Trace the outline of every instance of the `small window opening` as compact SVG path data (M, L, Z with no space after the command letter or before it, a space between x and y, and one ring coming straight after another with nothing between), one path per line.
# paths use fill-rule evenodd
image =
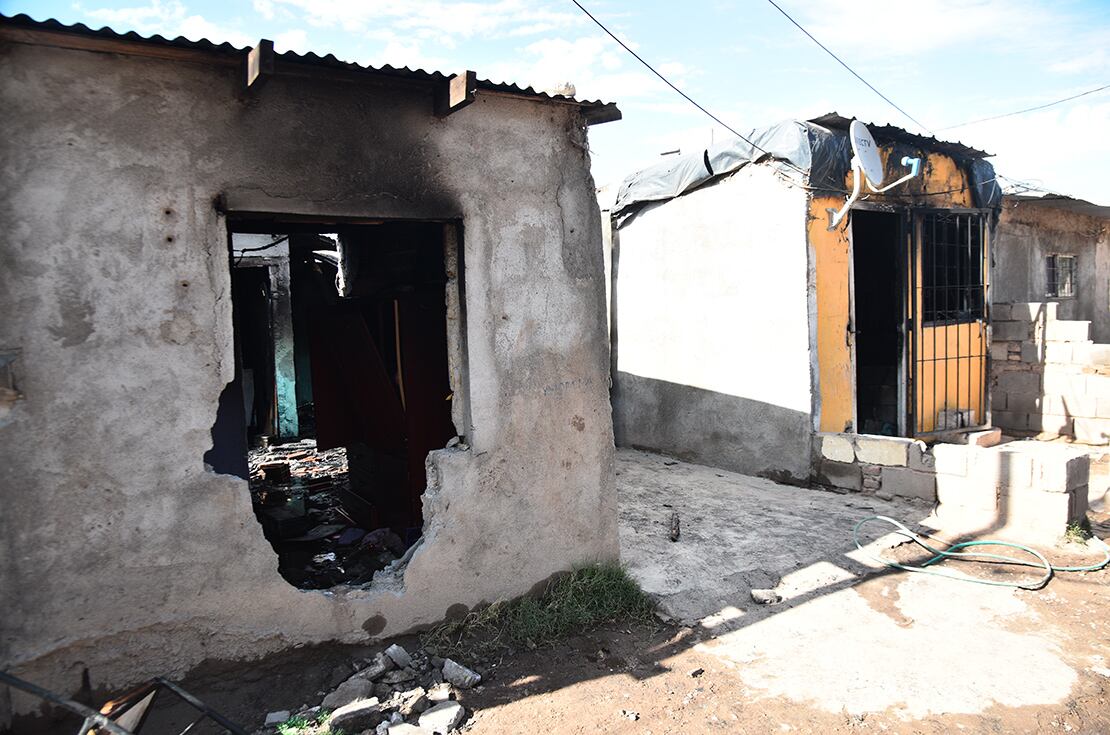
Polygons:
M241 396L250 492L256 516L277 554L279 572L291 584L304 590L368 584L377 572L396 562L420 537L423 523L421 499L426 483L425 460L429 451L444 447L455 434L448 368L446 246L455 247L443 224L403 222L312 227L244 220L231 226L232 294L238 392Z
M1071 255L1051 254L1046 257L1046 297L1065 298L1076 296L1076 257Z
M922 218L922 231L923 321L935 323L969 322L984 318L984 285L982 229L978 215L932 214Z

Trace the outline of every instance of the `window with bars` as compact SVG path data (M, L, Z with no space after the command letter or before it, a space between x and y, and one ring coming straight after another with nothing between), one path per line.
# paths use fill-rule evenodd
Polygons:
M1076 257L1071 255L1051 254L1046 257L1047 270L1046 289L1046 296L1061 298L1075 296L1076 274Z
M984 319L984 289L982 220L978 215L956 214L930 214L921 219L921 251L923 320L927 323L960 322Z

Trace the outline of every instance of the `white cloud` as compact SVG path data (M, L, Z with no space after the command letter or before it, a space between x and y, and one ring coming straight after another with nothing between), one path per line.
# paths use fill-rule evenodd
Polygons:
M194 41L205 39L218 43L227 42L240 47L253 46L257 39L253 39L241 32L217 25L196 14L190 14L179 0L168 2L154 0L149 5L127 8L106 8L85 10L78 6L88 18L105 23L115 30L133 30L144 35L158 34L170 38L181 36Z
M277 34L274 39L275 50L279 53L286 51L292 51L302 54L312 50L308 40L307 33L301 29L293 29Z
M355 32L365 32L384 25L406 32L421 40L433 40L439 43L453 43L457 38L492 37L534 34L582 23L582 17L569 11L524 0L500 0L490 3L450 0L432 0L425 2L412 2L408 0L378 0L374 2L363 0L272 0L301 11L306 21L313 25Z
M268 20L273 20L275 16L274 7L272 0L253 0L253 9Z

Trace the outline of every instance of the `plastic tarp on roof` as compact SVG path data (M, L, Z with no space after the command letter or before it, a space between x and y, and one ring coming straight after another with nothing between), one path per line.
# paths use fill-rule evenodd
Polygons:
M765 129L754 131L748 136L749 142L737 137L717 143L705 150L671 159L631 175L621 183L612 211L619 226L646 204L675 198L711 180L728 174L750 163L770 161L786 172L807 174L810 188L842 193L845 178L850 169L852 154L849 138L844 131L834 130L810 122L786 121ZM977 207L998 209L1001 205L1001 189L996 182L993 166L980 158L962 160ZM915 150L895 141L909 155Z

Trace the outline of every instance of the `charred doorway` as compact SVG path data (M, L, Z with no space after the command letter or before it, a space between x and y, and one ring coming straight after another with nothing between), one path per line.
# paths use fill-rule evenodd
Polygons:
M250 487L255 513L278 556L280 574L293 585L307 590L369 583L375 573L402 557L421 535L426 456L454 437L447 334L448 262L458 263L453 225L430 222L385 222L373 224L304 224L246 219L231 225L232 296L235 334L237 381L242 387Z
M893 213L858 209L852 211L853 293L857 432L861 433L896 436L902 433L903 412L900 395L904 313L904 265L906 256L902 215Z

